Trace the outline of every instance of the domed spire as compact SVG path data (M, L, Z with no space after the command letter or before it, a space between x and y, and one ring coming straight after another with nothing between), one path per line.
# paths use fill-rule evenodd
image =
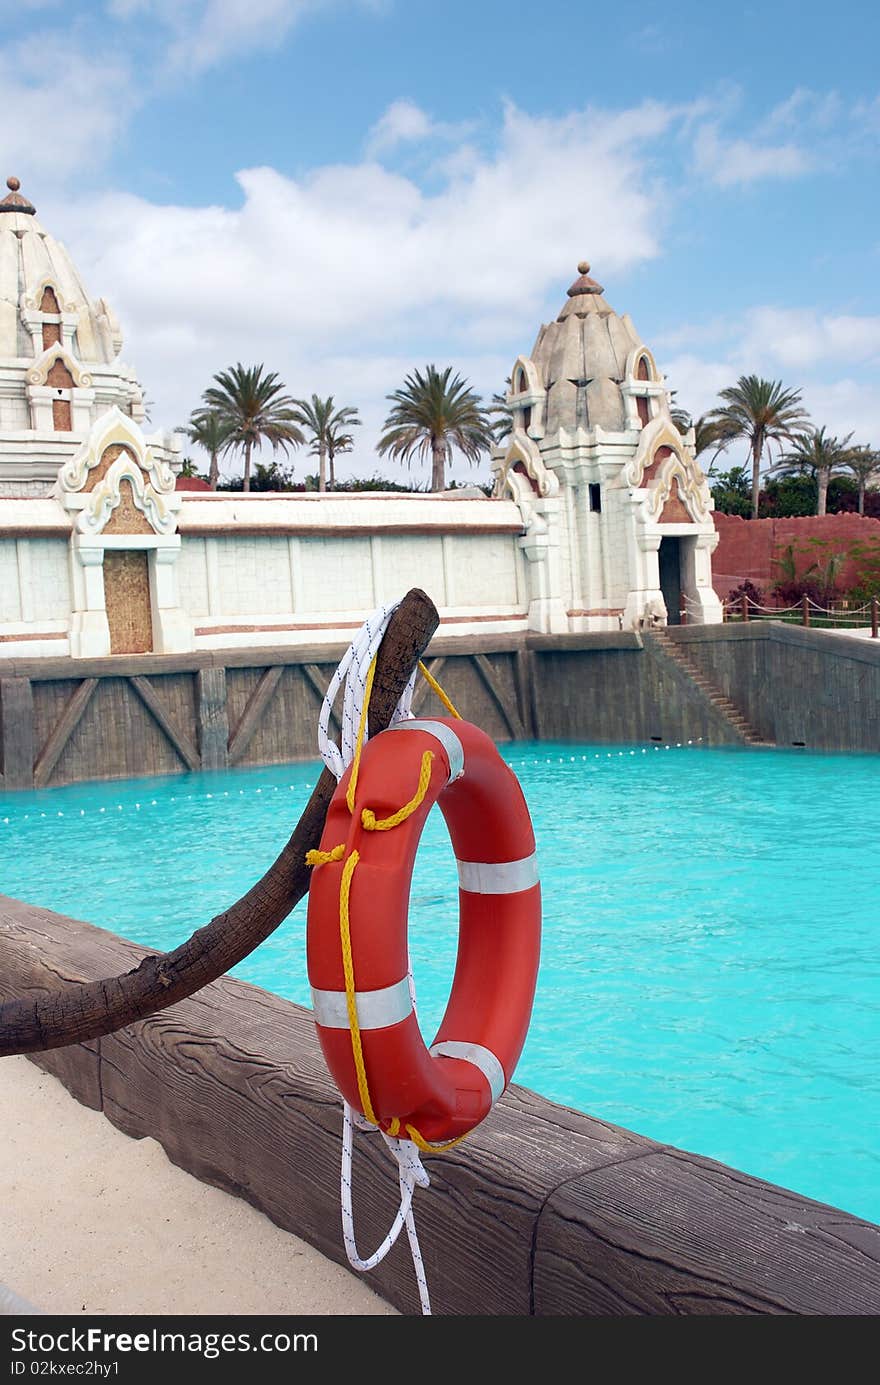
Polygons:
M11 176L7 178L8 195L0 203L0 213L10 212L31 215L35 215L35 207L19 192L20 182L17 177Z
M594 280L589 277L590 265L585 259L578 264L578 277L567 291L569 297L591 294L601 295L604 291L603 287Z

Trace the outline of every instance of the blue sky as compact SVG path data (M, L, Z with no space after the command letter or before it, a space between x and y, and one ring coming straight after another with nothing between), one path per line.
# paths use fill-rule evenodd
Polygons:
M691 3L588 5L545 0L543 4L406 0L0 0L0 172L18 174L42 221L72 250L92 295L108 297L123 323L125 350L147 388L155 427L182 424L215 371L239 360L278 370L293 395L327 394L360 407L365 423L345 471L394 473L372 450L386 409L385 397L414 366L453 364L485 395L500 387L517 353L530 350L540 324L558 313L578 260L586 255L617 312L629 312L682 403L696 414L713 405L717 390L749 370L802 387L815 422L880 447L880 229L878 183L880 6L844 0L834 6L779 1L742 8ZM314 467L302 452L292 459L298 476Z

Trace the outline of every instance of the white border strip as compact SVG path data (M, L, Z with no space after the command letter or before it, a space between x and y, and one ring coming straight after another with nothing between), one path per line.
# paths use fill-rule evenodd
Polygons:
M473 1043L458 1041L445 1041L434 1045L429 1050L432 1056L444 1056L468 1062L477 1067L486 1079L490 1087L492 1104L496 1102L505 1089L506 1081L503 1066L495 1054L483 1046Z
M464 751L461 741L452 729L443 723L431 720L409 719L396 724L388 728L389 731L421 730L431 735L440 742L446 752L450 766L449 782L456 780L464 773Z
M408 980L405 976L401 981L388 987L370 991L357 991L355 996L359 1028L364 1031L388 1027L405 1019L413 1010ZM311 987L315 1022L325 1028L349 1029L349 1022L346 992L323 990Z
M534 852L530 856L509 862L488 863L457 860L460 889L465 892L480 894L514 894L531 888L539 882L537 856Z

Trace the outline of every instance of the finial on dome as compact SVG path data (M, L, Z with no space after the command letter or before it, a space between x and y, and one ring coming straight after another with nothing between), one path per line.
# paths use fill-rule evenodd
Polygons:
M589 276L590 264L587 260L581 260L577 267L579 276L567 291L569 297L591 294L603 294L604 288Z
M0 213L7 212L13 212L30 215L35 215L35 207L19 192L20 186L20 180L14 176L9 176L6 181L9 193L0 203Z

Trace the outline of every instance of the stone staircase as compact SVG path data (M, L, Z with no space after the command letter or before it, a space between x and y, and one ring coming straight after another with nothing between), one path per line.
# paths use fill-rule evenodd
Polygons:
M688 654L685 647L676 641L665 627L658 627L650 633L664 653L668 655L719 711L742 742L749 746L767 746L771 744L762 738L737 706L717 688Z

